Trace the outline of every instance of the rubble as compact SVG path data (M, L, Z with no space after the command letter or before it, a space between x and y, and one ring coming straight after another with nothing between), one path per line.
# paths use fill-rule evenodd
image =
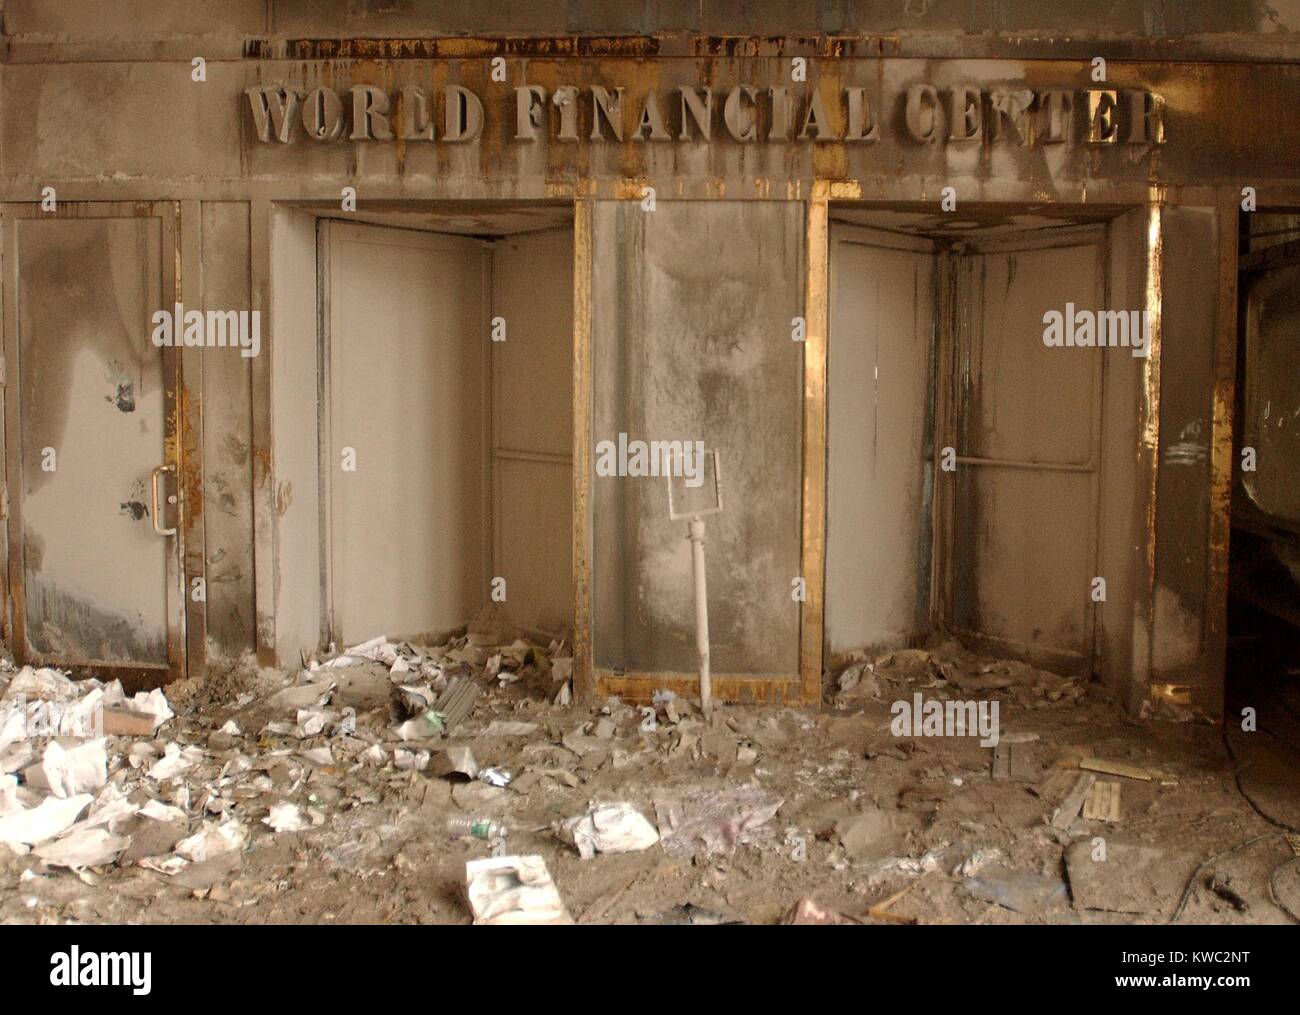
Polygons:
M66 798L101 789L107 782L107 757L104 739L97 739L66 748L56 738L49 743L40 762L25 769L23 773L24 781L29 788L47 791L57 797Z
M1032 915L1043 911L1064 900L1066 896L1066 885L1062 880L1030 872L1009 870L1004 868L989 868L979 874L969 878L965 882L967 888L975 898L999 905L1018 913Z
M810 898L803 898L798 901L782 922L787 925L804 926L856 925L861 922L829 908L822 907Z
M1095 910L1129 914L1160 913L1172 910L1183 886L1183 876L1172 868L1166 851L1124 839L1107 837L1102 854L1090 839L1081 839L1066 847L1065 860L1073 906L1078 910Z
M868 808L862 812L847 815L836 822L834 831L850 860L861 862L884 859L895 853L904 846L909 832L914 831L918 823L911 815L884 811L877 808Z
M132 900L152 897L168 918L301 921L335 914L366 921L571 922L569 906L586 922L721 923L1100 919L1115 913L1146 917L1170 911L1195 857L1162 873L1110 838L1118 814L1096 788L1123 780L1123 829L1149 837L1161 821L1210 848L1250 814L1227 780L1165 753L1076 679L970 653L951 643L856 657L828 676L825 710L720 705L707 723L695 702L660 688L642 700L555 705L574 676L564 636L527 637L495 610L476 629L433 646L374 638L285 673L248 667L217 699L168 702L166 689L128 698L110 683L71 679L56 669L0 668L0 847L44 887L35 911L0 908L18 919L81 918L48 887L81 876L98 880L112 914L133 919ZM969 738L892 735L888 704L923 689L926 697L993 695L1003 702L1001 739L992 750ZM1091 842L1104 832L1133 898L1127 901L1098 881ZM74 726L103 708L133 713L121 733ZM1257 914L1268 905L1235 870L1229 887ZM1229 894L1211 886L1195 903L1239 914Z
M654 802L660 833L665 851L691 853L703 845L706 855L732 851L775 816L783 801L761 790L743 787L739 789L681 796L657 795Z
M21 807L0 818L0 842L17 852L25 852L25 847L42 844L67 831L92 802L94 798L87 793L68 798L48 797L32 808Z

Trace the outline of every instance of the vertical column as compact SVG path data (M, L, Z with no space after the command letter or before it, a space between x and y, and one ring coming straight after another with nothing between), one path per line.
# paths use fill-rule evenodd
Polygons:
M592 477L591 442L592 415L591 300L592 240L592 200L580 198L575 202L574 255L574 290L573 481L573 578L574 646L573 685L575 698L581 701L592 701L596 693L592 651L591 610L591 582L592 528L590 490Z
M812 705L820 702L824 628L824 593L826 515L826 387L829 275L828 207L829 185L818 179L807 202L805 315L807 328L803 352L803 397L801 571L807 587L807 600L803 603L800 627L800 695L804 704Z

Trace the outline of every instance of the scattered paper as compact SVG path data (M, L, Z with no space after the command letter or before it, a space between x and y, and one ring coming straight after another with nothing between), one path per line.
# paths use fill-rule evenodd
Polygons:
M40 844L66 831L92 802L93 798L88 794L82 794L69 798L47 797L34 808L18 810L0 818L0 842L11 846Z
M466 863L467 894L475 925L510 925L573 924L572 920L552 880L543 858L539 856L489 858Z
M130 839L113 834L102 827L76 828L67 835L55 841L35 848L32 852L49 866L62 866L76 869L99 866L112 862L130 845Z
M233 819L220 824L205 822L200 831L176 844L175 849L176 854L192 862L202 862L231 850L242 850L248 839L248 830L240 823Z
M40 763L30 767L24 772L25 782L31 787L50 791L55 797L68 798L84 793L96 791L104 786L107 780L107 764L106 739L100 738L66 750L56 739L50 742Z
M563 841L576 846L582 859L590 859L597 853L620 853L644 850L658 842L659 834L652 824L630 803L620 802L595 806L586 814L567 819L560 824L558 832Z

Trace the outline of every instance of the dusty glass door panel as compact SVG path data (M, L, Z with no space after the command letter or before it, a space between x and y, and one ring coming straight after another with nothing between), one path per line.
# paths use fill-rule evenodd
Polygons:
M158 682L180 669L177 539L176 466L167 456L175 406L165 378L175 353L152 342L152 314L172 304L162 253L172 231L162 218L140 216L26 217L20 212L6 222L7 297L16 293L16 315L6 313L7 346L17 373L17 402L7 406L10 490L19 494L10 519L10 576L14 592L16 648L20 656L59 665L151 673Z
M800 605L790 593L800 568L803 343L792 340L792 319L802 314L804 207L798 202L658 201L654 211L643 211L639 202L597 202L593 210L592 321L592 599L593 661L598 674L694 674L697 670L691 554L686 522L669 520L667 479L638 473L638 447L647 455L655 442L700 442L718 453L724 511L707 518L706 552L711 660L714 677L791 677L799 672Z

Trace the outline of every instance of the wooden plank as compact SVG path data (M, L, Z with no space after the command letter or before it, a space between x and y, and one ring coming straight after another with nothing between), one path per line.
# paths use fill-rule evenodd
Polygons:
M1115 823L1121 821L1120 797L1121 787L1119 783L1098 781L1093 784L1084 801L1082 813L1085 819Z
M1051 821L1051 827L1066 832L1078 816L1088 793L1096 780L1096 776L1090 773L1083 773L1078 778L1070 791L1055 812Z
M1121 762L1098 758L1086 758L1079 761L1079 768L1082 770L1123 777L1143 781L1152 781L1153 777L1152 773L1147 769Z

